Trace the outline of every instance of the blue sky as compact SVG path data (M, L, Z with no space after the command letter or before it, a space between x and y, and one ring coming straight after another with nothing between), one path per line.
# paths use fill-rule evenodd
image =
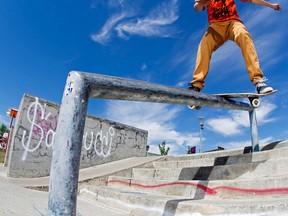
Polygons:
M0 72L1 76L0 109L0 124L9 125L10 120L6 115L6 111L12 107L17 108L24 92L60 104L67 76L70 70L76 70L129 78L185 88L190 81L194 68L198 44L208 25L206 11L198 13L193 10L194 0L106 0L82 1L54 0L44 1L32 0L28 1L20 0L14 1L2 0L0 4L1 31L0 38ZM210 150L221 146L228 149L250 145L250 133L247 112L223 109L203 108L199 111L192 111L183 105L176 105L92 99L89 103L88 113L148 130L151 151L159 153L157 145L166 140L167 145L171 147L169 154L185 154L188 146L199 145L199 116L204 116L203 150ZM278 12L266 7L246 3L236 0L239 15L253 37L260 61L261 67L271 86L279 92L263 99L261 107L257 109L260 143L264 143L286 139L288 138L287 97L288 76L287 25L288 18L285 0L277 0L284 10ZM233 42L228 42L213 54L210 69L203 92L208 93L239 92L255 92L254 86L249 81L240 49Z

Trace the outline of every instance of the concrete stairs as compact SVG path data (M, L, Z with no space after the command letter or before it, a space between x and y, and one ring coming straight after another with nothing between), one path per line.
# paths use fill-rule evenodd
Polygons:
M155 160L151 160L146 163L124 172L105 176L106 184L99 184L97 179L93 178L81 182L79 186L79 195L83 198L90 199L118 209L127 212L127 215L166 215L195 215L195 216L206 215L288 215L288 142L284 141L263 146L261 152L250 154L247 149L241 149L226 151L212 152L200 154L180 156L172 156L160 157Z

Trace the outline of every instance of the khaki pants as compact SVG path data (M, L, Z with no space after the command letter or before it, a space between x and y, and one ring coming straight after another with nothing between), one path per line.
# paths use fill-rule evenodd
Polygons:
M237 20L230 20L224 22L212 23L208 28L199 45L198 50L195 69L193 76L192 84L197 87L201 89L204 87L204 80L208 73L209 69L210 61L212 53L215 51L228 40L234 41L240 48L242 52L242 55L246 63L246 67L251 81L255 85L258 81L262 79L263 75L262 71L261 71L258 58L251 35L249 33L243 24L243 23Z

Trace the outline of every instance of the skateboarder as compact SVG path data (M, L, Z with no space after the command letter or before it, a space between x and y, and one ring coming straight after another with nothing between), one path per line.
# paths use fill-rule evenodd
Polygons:
M266 79L261 71L258 58L252 38L240 19L236 9L236 5L234 0L195 0L194 9L197 13L207 8L209 26L200 43L198 49L195 70L193 75L193 79L189 85L189 89L200 92L204 85L204 80L208 73L212 53L215 51L228 40L234 41L240 48L245 61L250 80L255 86L258 93L266 93L271 91L274 89L265 84ZM269 7L280 12L281 8L278 3L274 4L261 0L242 0L242 1Z

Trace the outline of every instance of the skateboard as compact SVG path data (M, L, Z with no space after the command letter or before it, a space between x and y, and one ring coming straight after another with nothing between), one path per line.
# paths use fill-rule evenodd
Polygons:
M260 99L258 98L266 96L273 94L277 92L277 90L274 90L269 92L261 94L255 93L229 93L213 94L211 95L222 97L227 99L236 98L248 98L252 107L255 108L259 107L260 103ZM198 106L188 105L189 108L192 109L198 110L201 109L201 106Z

